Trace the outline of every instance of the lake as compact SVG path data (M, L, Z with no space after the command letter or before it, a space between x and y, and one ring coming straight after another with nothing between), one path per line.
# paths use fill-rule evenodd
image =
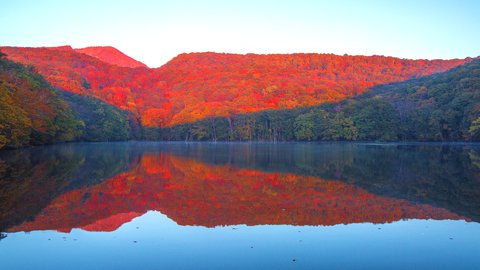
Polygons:
M0 239L1 269L480 269L480 144L407 143L403 144L351 143L245 143L119 142L115 143L72 143L0 152Z

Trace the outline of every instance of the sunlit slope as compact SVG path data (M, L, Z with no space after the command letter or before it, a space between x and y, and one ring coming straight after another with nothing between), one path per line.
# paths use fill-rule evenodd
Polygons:
M136 68L137 67L143 67L147 68L147 66L141 62L134 59L126 55L120 51L113 47L109 46L96 46L92 47L88 47L79 49L75 49L75 51L86 54L99 59L107 63L124 67Z

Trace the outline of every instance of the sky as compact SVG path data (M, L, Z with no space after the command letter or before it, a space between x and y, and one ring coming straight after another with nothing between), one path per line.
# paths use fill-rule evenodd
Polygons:
M0 0L0 46L21 46L32 47L70 45L75 48L91 46L113 46L130 56L152 67L159 67L180 53L199 52L256 53L326 53L358 55L383 55L415 59L444 59L480 56L480 0L426 1L419 0L383 1L340 0L335 1L309 0L276 1L246 0L237 1L151 0L122 1L82 0L78 1L68 0Z

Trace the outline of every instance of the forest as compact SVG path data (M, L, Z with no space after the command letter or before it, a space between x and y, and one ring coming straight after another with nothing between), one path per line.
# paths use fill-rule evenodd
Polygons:
M407 81L377 86L358 96L338 102L323 104L318 106L297 108L289 110L268 110L250 114L241 114L228 117L209 118L198 122L184 124L162 129L156 135L153 129L148 135L162 140L251 141L342 141L479 141L480 134L480 59L471 62L448 71Z
M446 60L412 60L381 56L360 56L324 54L271 54L267 55L247 54L198 53L180 54L159 68L129 67L136 64L128 61L120 52L108 47L94 47L87 50L65 47L43 48L0 47L9 59L27 65L31 65L54 87L78 94L95 97L105 102L132 113L142 125L151 128L162 128L201 120L211 117L223 117L275 109L292 109L300 107L314 106L328 102L335 102L361 94L370 88L378 85L406 80L445 71L459 65L469 62L471 58Z

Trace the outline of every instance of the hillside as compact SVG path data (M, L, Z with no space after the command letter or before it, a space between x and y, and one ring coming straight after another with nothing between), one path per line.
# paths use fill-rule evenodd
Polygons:
M61 100L58 95L41 76L34 72L32 68L27 68L21 65L0 57L0 149L4 147L18 147L31 144L42 144L63 141L70 141L76 138L77 132L82 123L76 119L66 103Z
M8 58L24 64L33 65L53 86L82 95L90 95L133 113L141 124L147 127L165 127L202 120L209 117L230 116L270 109L289 109L339 101L362 93L371 87L382 84L406 80L448 70L472 59L438 60L411 60L379 56L339 56L330 54L246 55L207 53L182 54L176 57L162 67L156 69L120 67L98 59L67 47L55 48L33 48L1 47L0 50L7 54Z
M95 47L88 47L79 49L75 49L75 51L86 54L90 56L94 57L104 62L122 67L126 67L133 68L141 67L148 68L145 64L130 57L126 55L117 49L110 46L106 46L102 47L97 46Z
M27 67L4 58L0 56L0 148L15 148L30 145L37 145L78 140L83 141L126 140L134 137L138 125L130 113L121 110L96 98L69 93L53 89L48 82L31 67Z
M319 140L397 141L401 140L422 141L480 141L480 58L448 71L407 81L377 86L361 95L338 102L309 107L286 110L272 110L255 113L208 119L194 123L179 125L165 129L158 135L160 139L171 140L292 140L314 141Z
M25 48L1 47L0 51L4 52L8 58L26 65L31 65L55 87L70 92L86 96L96 97L121 109L131 111L139 121L142 115L150 108L163 108L167 102L164 91L159 88L160 80L154 70L141 68L130 68L109 64L91 56L66 48Z

